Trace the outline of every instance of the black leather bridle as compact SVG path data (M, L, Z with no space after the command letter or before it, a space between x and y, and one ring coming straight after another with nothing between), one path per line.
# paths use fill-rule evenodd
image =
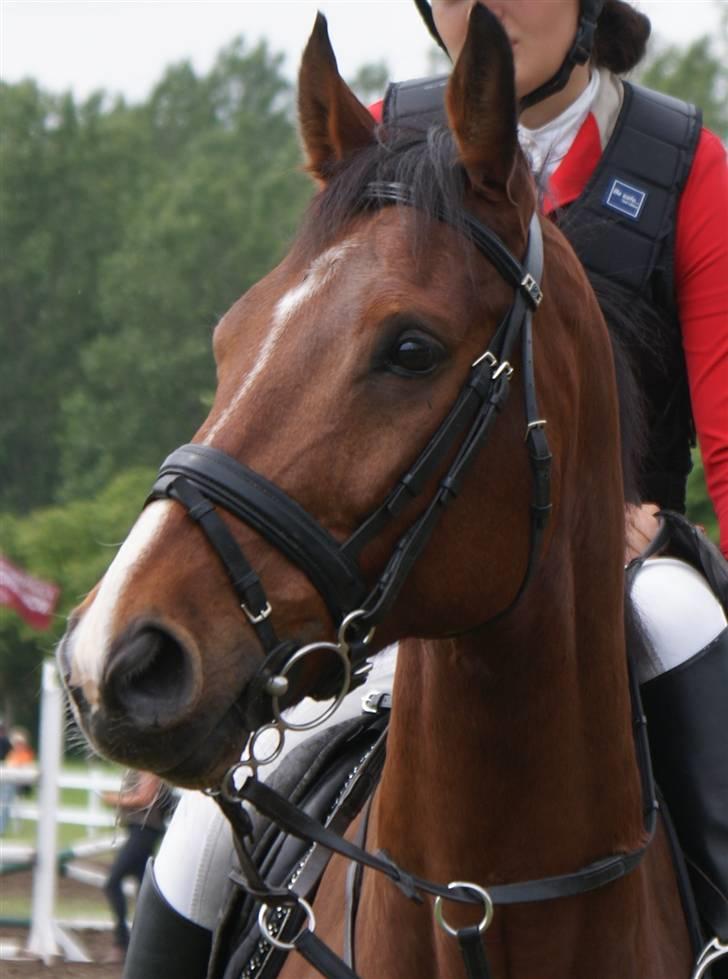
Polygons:
M533 479L529 557L520 587L509 609L522 595L532 577L550 511L550 456L543 420L539 417L533 362L531 317L543 298L539 284L543 262L542 234L537 216L532 218L524 266L517 261L494 233L466 211L458 216L458 226L515 290L514 300L482 355L475 361L453 406L420 455L383 502L342 545L292 499L263 476L219 450L203 444L186 445L173 452L163 463L149 499L168 497L179 501L205 534L229 576L240 605L266 652L266 659L244 695L243 714L248 730L254 730L267 720L261 696L297 648L295 643L278 640L271 622L271 607L258 576L214 507L219 506L256 530L305 572L322 597L347 647L354 670L367 657L366 640L390 610L410 571L428 541L446 505L457 496L465 474L488 435L507 398L513 369L510 359L520 336L526 421L526 441ZM371 588L367 585L357 562L362 550L413 500L418 497L454 450L454 457L428 505L398 541L382 573ZM392 205L415 206L411 189L400 183L371 183L362 206L371 209ZM434 217L448 222L446 214L437 212Z
M524 593L534 573L550 511L550 453L537 401L532 346L532 315L542 300L543 242L538 216L532 216L524 264L519 263L495 234L466 211L453 223L443 211L432 215L463 232L515 290L514 299L484 353L475 360L453 406L419 456L382 503L342 545L271 481L224 453L207 445L185 445L171 454L161 468L149 499L170 498L180 502L205 534L229 576L240 605L266 652L265 660L242 697L241 712L249 731L258 731L270 718L270 700L279 696L275 680L302 648L294 642L278 639L271 623L272 610L259 578L217 511L217 505L253 528L305 572L322 597L338 630L339 648L354 670L365 660L370 632L385 618L448 503L457 496L466 473L488 435L507 398L516 342L521 341L527 448L532 474L529 552L521 583L512 601L496 618L509 613ZM421 900L422 893L466 903L480 903L483 893L491 905L541 901L585 893L624 876L639 864L654 834L657 806L638 686L631 675L633 718L642 785L645 843L637 850L604 858L574 872L555 877L482 889L468 884L439 885L414 876L396 866L386 854L371 854L307 816L256 778L256 770L238 787L230 774L217 798L232 825L247 891L263 902L263 911L278 904L311 910L295 892L268 886L249 857L245 842L250 823L240 801L248 801L285 831L387 875L410 899ZM448 457L453 457L428 504L399 539L386 566L372 587L367 585L357 562L362 551L434 478ZM356 974L304 926L291 944L323 974L336 979L356 979ZM468 977L483 979L489 975L479 925L456 932ZM371 183L362 206L373 209L393 205L416 206L412 190L400 183Z

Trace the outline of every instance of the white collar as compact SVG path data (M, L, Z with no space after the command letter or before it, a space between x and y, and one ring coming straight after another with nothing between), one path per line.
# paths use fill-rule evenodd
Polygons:
M542 126L532 130L519 123L518 132L520 144L527 156L534 174L542 180L548 180L568 152L576 136L587 117L600 88L600 72L593 71L588 85L575 101L570 104L562 113Z

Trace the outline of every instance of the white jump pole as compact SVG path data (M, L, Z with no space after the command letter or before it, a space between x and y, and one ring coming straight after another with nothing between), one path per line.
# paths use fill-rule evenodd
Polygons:
M43 663L40 729L39 760L40 775L38 797L37 855L34 873L31 927L27 947L28 952L41 958L47 966L60 954L70 961L90 961L83 949L60 928L55 920L55 906L57 887L57 835L58 785L63 749L63 696L54 662L46 659Z

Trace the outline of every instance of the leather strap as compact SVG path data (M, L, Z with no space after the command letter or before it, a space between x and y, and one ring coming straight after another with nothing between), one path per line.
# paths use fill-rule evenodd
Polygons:
M287 832L302 839L319 843L330 850L384 874L410 899L422 903L424 893L464 903L478 903L479 899L465 889L451 889L411 874L398 867L384 851L372 855L324 827L264 784L249 777L239 789L240 798L250 803ZM504 905L539 902L583 894L601 887L630 873L641 861L653 837L656 824L657 805L653 794L651 803L647 802L645 819L646 841L643 846L627 854L619 854L598 860L572 873L523 882L490 886L487 891L495 905Z
M241 607L245 612L265 649L272 649L279 643L268 617L270 610L262 584L257 574L249 564L243 552L207 497L202 494L192 482L179 475L167 485L166 495L181 502L187 510L189 517L198 524L220 559L229 577Z
M345 897L344 932L344 959L351 968L355 968L355 928L363 877L363 866L358 862L352 861L347 871ZM362 817L354 839L355 845L361 849L365 848L371 805L373 796L370 796L362 813Z
M541 279L539 272L532 267L530 258L526 258L526 267L516 260L510 251L496 234L469 212L464 210L459 213L456 218L440 209L435 209L433 216L464 234L493 265L507 283L517 290L522 290L529 300L532 309L536 309L540 300L539 293L526 284L530 272L535 280ZM417 201L408 185L396 182L374 181L368 187L362 203L379 207L389 204L417 207Z
M488 963L483 942L483 937L477 924L461 929L457 931L457 939L462 955L468 979L491 979L492 975Z
M347 612L357 607L366 592L359 569L341 549L337 541L297 503L264 477L226 454L210 446L193 444L176 449L164 462L152 491L154 497L167 495L170 484L180 475L195 483L209 500L220 505L269 540L310 577L329 607L335 622L340 622Z
M312 932L306 927L294 942L296 950L323 975L331 979L359 979L359 977Z
M462 479L485 441L508 396L512 353L520 333L524 346L523 366L528 448L533 476L530 546L526 569L515 599L502 614L510 610L529 584L550 509L550 453L538 414L533 366L531 315L542 299L539 282L543 266L542 234L537 214L532 218L524 266L514 258L499 238L467 211L456 218L436 211L435 216L465 233L515 290L513 303L491 339L489 349L474 364L454 407L415 463L387 499L342 546L300 506L266 478L209 445L185 445L167 457L152 491L152 498L171 496L183 502L191 516L199 521L233 581L249 591L261 614L249 617L256 627L269 611L261 585L229 531L205 501L217 503L261 533L306 572L323 597L337 625L352 611L362 611L347 635L351 661L355 667L368 655L362 639L384 618L393 605L411 569L428 542L444 508L458 495ZM400 510L427 485L459 438L463 441L428 507L401 537L382 574L368 594L356 560L359 553ZM252 683L241 708L250 727L264 721L260 692L291 651L288 644L279 642L266 622L258 631L268 655ZM374 182L369 186L362 206L417 205L410 188L400 183Z

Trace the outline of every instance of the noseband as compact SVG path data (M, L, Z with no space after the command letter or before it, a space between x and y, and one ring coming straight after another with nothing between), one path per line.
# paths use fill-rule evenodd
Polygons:
M532 471L531 522L529 556L521 584L505 615L519 599L531 578L550 511L550 454L536 396L532 343L532 315L542 300L540 281L543 265L542 233L536 214L532 217L524 265L517 261L498 237L467 211L458 215L457 225L442 211L433 216L463 232L515 290L514 299L484 353L475 360L452 408L410 469L403 475L384 501L342 545L278 486L223 452L201 443L182 446L165 459L149 499L170 498L179 501L205 534L229 576L240 605L266 652L266 659L247 689L241 706L247 728L254 731L271 716L262 693L272 697L274 714L278 715L278 696L288 688L285 676L292 660L322 647L338 650L346 674L335 707L349 689L352 672L364 663L373 631L389 612L408 575L429 540L443 510L459 492L462 480L506 401L513 369L510 360L517 341L521 337L527 447ZM271 622L272 609L259 578L214 507L219 506L254 529L303 570L322 597L338 630L338 644L320 643L304 647L278 638ZM454 450L454 457L428 505L397 542L388 562L372 588L365 582L358 561L362 551L412 500L417 499ZM372 209L393 205L416 206L412 192L405 184L376 182L368 185L362 207Z

